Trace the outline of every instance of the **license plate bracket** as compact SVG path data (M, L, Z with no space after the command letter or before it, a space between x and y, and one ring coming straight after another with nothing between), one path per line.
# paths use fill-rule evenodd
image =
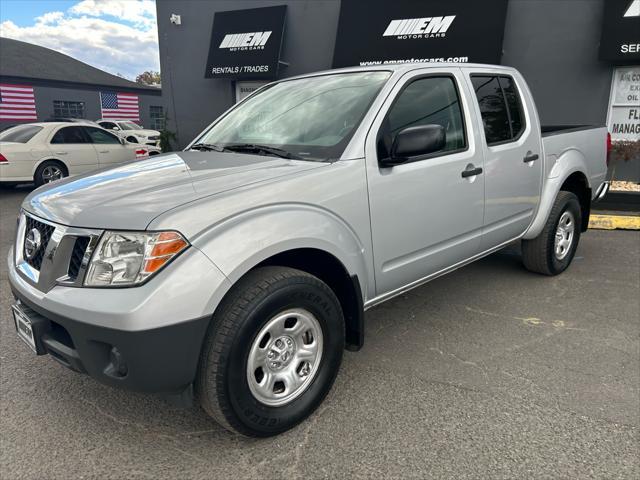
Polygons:
M41 317L36 315L32 316L26 311L21 308L22 304L18 303L11 306L13 315L14 323L18 337L37 355L43 355L47 353L42 346L40 341L41 327L44 327Z

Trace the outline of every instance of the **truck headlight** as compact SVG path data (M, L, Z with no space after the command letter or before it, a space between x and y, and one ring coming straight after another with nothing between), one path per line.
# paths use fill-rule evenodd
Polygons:
M172 231L158 232L135 232L105 231L93 253L89 264L84 284L91 287L102 286L133 286L141 283L160 270L174 258L187 248L189 244L180 233Z

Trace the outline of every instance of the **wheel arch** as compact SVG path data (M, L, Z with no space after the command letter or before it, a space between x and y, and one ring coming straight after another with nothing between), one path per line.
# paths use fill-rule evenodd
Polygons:
M574 193L578 198L581 209L581 231L585 232L588 228L591 206L591 190L586 175L580 171L576 171L569 175L560 187L560 191L568 191Z
M358 350L363 346L364 338L364 303L360 283L357 275L351 275L340 261L333 255L325 251L313 248L298 248L279 253L264 260L254 268L268 265L289 267L304 271L317 277L325 283L333 290L341 305L345 321L345 335L347 350Z
M354 232L341 219L322 209L304 205L284 206L280 205L252 210L221 222L191 240L192 244L203 252L229 280L230 285L234 285L249 272L261 266L270 265L286 266L307 272L323 280L334 292L340 301L345 317L347 342L349 350L362 347L363 332L364 300L372 287L365 257L365 249Z
M64 168L66 172L67 176L68 176L70 172L69 167L64 161L56 157L45 157L35 162L33 168L32 167L31 177L35 176L35 174L38 168L44 163L48 161L52 161L61 164Z
M557 158L547 178L545 179L537 213L531 225L523 237L526 240L532 239L538 236L543 229L558 194L562 190L570 191L578 196L580 202L582 215L581 224L581 231L586 231L589 221L592 192L587 169L586 161L582 153L574 149L569 149Z

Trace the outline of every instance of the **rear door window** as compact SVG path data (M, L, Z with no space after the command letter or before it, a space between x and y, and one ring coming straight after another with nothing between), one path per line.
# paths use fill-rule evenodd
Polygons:
M479 106L484 128L487 145L495 145L516 140L525 128L524 115L520 98L514 80L509 76L472 75L471 79Z
M517 139L525 128L525 123L522 103L514 81L511 77L501 76L499 80L504 92L508 107L508 111L510 116L512 131L512 138Z
M88 143L87 137L82 127L75 127L64 127L59 130L53 137L51 141L52 144L81 144Z
M93 127L85 127L85 129L89 135L92 143L97 144L121 144L119 138L112 134L101 129Z
M31 125L20 125L8 129L0 133L0 141L5 142L26 143L34 137L37 133L41 131L43 127L39 126Z

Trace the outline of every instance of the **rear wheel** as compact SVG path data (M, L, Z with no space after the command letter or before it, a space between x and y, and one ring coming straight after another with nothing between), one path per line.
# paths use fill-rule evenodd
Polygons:
M289 429L301 422L317 408L331 388L339 369L344 348L344 321L340 303L331 289L317 278L303 271L282 267L263 267L250 272L233 287L213 317L202 351L196 387L197 395L204 410L225 428L244 435L262 437L274 435Z
M556 275L563 272L570 264L575 254L579 242L581 230L581 208L577 195L567 191L560 191L556 199L543 230L535 239L522 241L522 247L523 263L528 270L547 275Z
M34 176L34 181L37 187L66 177L69 174L63 164L57 161L53 161L49 160L42 163L37 169Z

